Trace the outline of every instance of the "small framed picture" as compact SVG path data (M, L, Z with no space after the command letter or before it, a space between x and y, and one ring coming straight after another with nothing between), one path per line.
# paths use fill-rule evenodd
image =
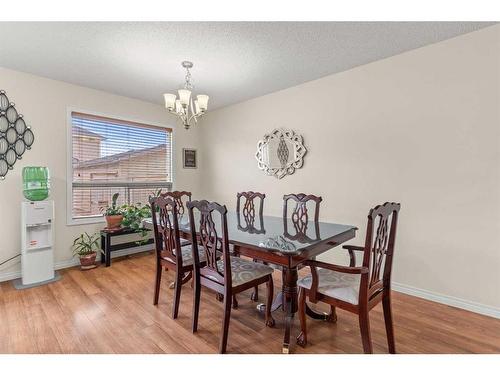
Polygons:
M197 160L196 149L191 149L183 148L183 168L197 168Z

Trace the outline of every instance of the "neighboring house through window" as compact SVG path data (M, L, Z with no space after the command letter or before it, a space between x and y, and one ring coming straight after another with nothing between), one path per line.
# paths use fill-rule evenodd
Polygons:
M94 221L101 216L101 210L109 204L114 193L120 193L118 204L148 203L148 196L159 189L166 191L171 189L172 179L172 134L171 129L76 112L71 112L71 197L71 216L69 221L73 223Z

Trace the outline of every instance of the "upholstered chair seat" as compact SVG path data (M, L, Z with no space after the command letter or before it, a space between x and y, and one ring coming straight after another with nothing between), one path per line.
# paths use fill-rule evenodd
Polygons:
M182 246L181 250L182 254L182 260L183 266L189 266L193 265L193 261L192 246L190 245L185 245L187 246ZM203 247L199 246L198 251L200 262L205 262L206 260L206 255Z
M243 284L260 278L267 275L271 275L274 269L266 265L237 257L231 256L231 270L232 286L235 287ZM217 266L221 273L224 273L224 264L222 258L217 262Z
M319 268L317 269L318 279L318 292L324 295L349 303L354 305L358 305L360 282L360 274L348 274L326 269ZM298 281L298 286L302 287L310 290L312 282L312 276L308 275Z

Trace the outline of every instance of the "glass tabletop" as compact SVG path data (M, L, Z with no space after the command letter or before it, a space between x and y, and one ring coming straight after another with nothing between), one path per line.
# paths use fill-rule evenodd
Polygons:
M300 223L296 224L289 219L285 220L281 217L269 216L257 216L253 218L247 218L241 214L239 215L235 212L227 212L228 232L230 243L244 244L270 251L275 251L288 254L296 254L309 247L347 232L358 229L355 226L331 223L310 221L304 224ZM186 214L179 216L179 228L181 232L190 233L189 216ZM218 236L222 236L221 226L218 214L214 213L213 217L216 225ZM150 218L143 221L146 227L152 230L152 219ZM199 220L199 216L195 214L195 220Z

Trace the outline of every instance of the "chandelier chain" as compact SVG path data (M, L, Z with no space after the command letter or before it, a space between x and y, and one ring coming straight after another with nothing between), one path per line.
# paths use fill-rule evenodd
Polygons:
M191 74L189 68L186 67L186 71L185 82L184 88L189 89L193 89L194 87L191 82Z

